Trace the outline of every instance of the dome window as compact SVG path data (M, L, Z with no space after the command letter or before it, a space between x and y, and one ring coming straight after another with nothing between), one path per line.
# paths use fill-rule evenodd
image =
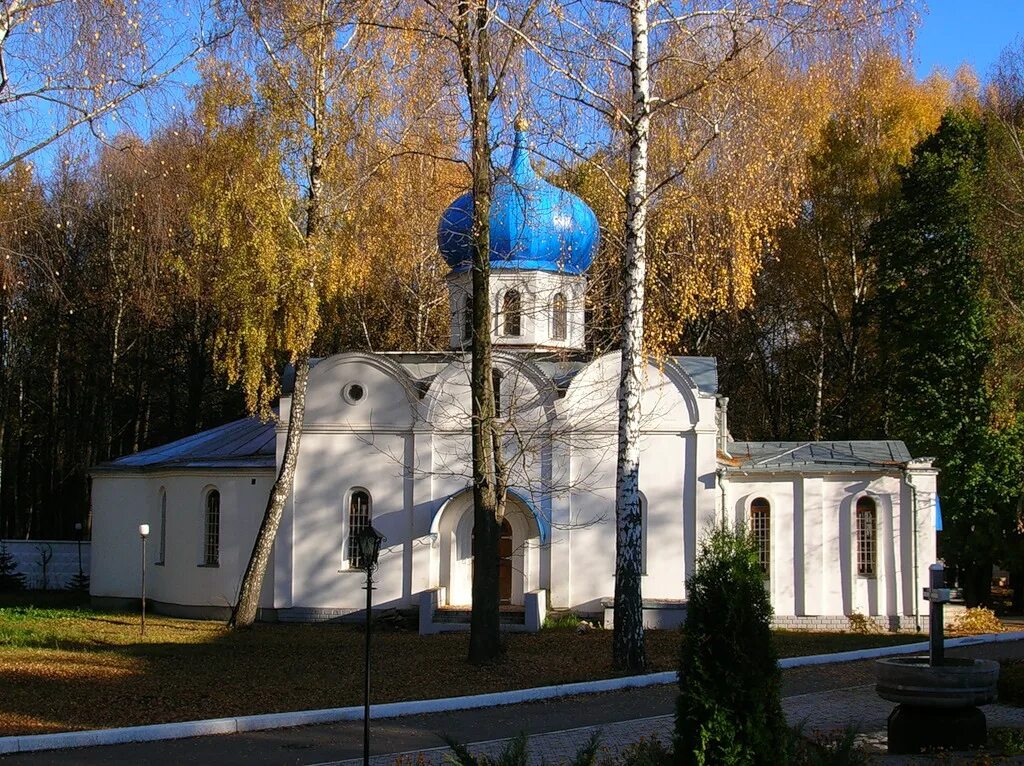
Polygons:
M519 337L521 334L521 327L522 303L520 293L516 290L508 290L504 295L502 302L503 335L511 337Z
M566 339L567 335L567 321L568 317L567 306L567 301L564 294L559 293L554 296L552 303L552 339L561 341Z
M463 329L462 336L463 342L469 342L473 336L473 306L471 296L467 295L464 302L463 309Z

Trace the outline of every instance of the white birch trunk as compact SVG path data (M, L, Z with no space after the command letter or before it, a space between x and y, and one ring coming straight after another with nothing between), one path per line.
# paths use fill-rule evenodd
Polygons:
M626 204L624 312L622 329L621 374L619 388L619 422L616 491L616 566L613 645L613 663L617 669L644 670L645 661L641 582L642 552L642 519L638 481L640 457L641 398L645 365L643 350L643 317L644 299L648 148L650 120L650 91L648 57L648 22L649 0L630 0L630 11L632 42L632 104L630 126L629 183Z

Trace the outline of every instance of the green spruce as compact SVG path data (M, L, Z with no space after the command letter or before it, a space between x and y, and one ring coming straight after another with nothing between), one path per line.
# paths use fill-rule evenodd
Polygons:
M683 631L679 681L680 690L676 710L675 748L676 764L697 766L772 766L787 762L790 738L780 700L781 675L771 633L772 610L755 546L742 530L736 531L724 526L714 529L702 544L695 573L688 581L688 612Z
M24 575L18 572L15 559L7 547L6 542L0 541L0 592L11 592L24 590L25 586L25 582Z

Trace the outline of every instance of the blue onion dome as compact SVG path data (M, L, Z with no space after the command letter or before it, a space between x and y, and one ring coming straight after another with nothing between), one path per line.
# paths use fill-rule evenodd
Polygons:
M490 264L493 269L540 270L581 275L591 264L599 240L599 226L594 212L578 197L552 185L536 174L530 162L524 123L517 120L514 146L509 172L496 179L493 188L490 215ZM472 192L468 192L455 200L442 215L438 231L439 250L454 272L467 271L472 265L473 247L471 233L473 210Z

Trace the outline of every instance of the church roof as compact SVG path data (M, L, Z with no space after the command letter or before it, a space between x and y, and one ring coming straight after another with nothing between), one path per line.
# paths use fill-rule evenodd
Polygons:
M275 450L276 446L275 428L272 422L264 423L256 418L243 418L164 445L113 460L95 467L93 471L180 469L259 469L274 468L276 464Z
M730 442L729 447L729 457L721 456L720 461L725 469L741 473L774 472L790 470L804 472L835 472L865 470L891 470L901 467L911 460L911 455L902 441L886 440L868 441L771 442Z
M599 226L595 214L580 198L551 184L536 174L530 162L524 124L516 125L515 143L508 172L497 177L493 184L489 218L490 265L492 269L540 270L578 275L586 271L590 265L599 240ZM455 273L470 269L474 248L472 230L474 199L471 190L456 199L442 215L438 230L438 242L440 251Z

